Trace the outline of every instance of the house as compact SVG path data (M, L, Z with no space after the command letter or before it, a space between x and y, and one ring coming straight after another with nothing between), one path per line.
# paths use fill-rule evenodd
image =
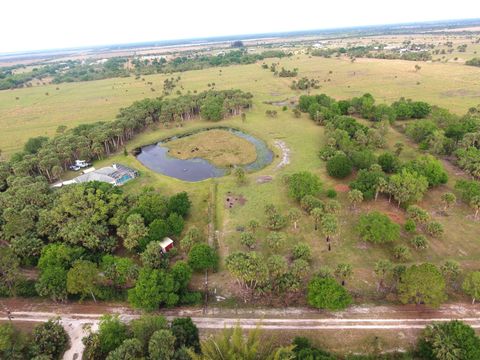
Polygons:
M91 168L83 171L83 174L71 180L60 182L52 186L59 187L65 185L95 181L105 182L116 186L121 186L126 182L138 176L138 172L135 170L120 164L112 164L112 166L100 168L100 169Z
M160 242L161 249L162 247L162 252L165 253L169 252L174 247L172 238L166 237Z
M115 186L121 186L126 182L138 176L137 171L122 165L118 164L114 164L110 167L105 167L85 173L79 176L74 179L76 183L82 183L92 181L99 181L109 183Z

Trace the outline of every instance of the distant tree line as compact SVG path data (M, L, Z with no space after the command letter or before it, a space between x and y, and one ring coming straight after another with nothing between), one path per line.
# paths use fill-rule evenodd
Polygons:
M199 54L180 56L176 57L169 61L160 59L148 60L143 61L138 59L132 61L135 67L134 72L138 75L143 75L157 73L166 73L196 70L213 67L222 67L237 64L251 64L269 58L282 58L289 55L280 50L267 50L257 54L251 54L245 49L237 49L215 55Z
M310 55L328 58L332 57L347 56L351 57L352 59L357 58L366 58L389 59L387 60L396 59L414 61L427 61L432 59L432 53L427 49L422 49L426 46L423 44L413 44L405 48L405 51L393 50L385 50L385 44L380 44L376 45L365 45L348 47L317 49L310 50ZM418 50L410 50L413 48Z
M144 59L131 59L132 68L126 66L129 59L125 57L115 57L104 60L91 59L87 60L69 60L62 62L50 64L39 64L30 71L19 72L25 66L21 65L0 68L0 90L32 86L32 81L52 77L51 82L55 84L70 82L91 81L119 77L127 77L133 74L137 76L159 73L168 73L202 69L212 67L227 66L235 64L251 64L269 58L280 58L291 55L279 50L266 50L257 54L251 54L244 48L215 55L204 55L178 56L168 61L164 58Z
M480 58L478 58L476 57L466 61L465 63L466 65L480 67Z

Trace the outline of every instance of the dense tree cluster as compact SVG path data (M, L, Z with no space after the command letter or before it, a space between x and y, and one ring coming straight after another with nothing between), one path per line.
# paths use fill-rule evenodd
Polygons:
M162 253L159 241L168 236L178 238L184 228L184 219L190 210L190 201L186 192L167 197L147 187L137 195L125 195L122 190L105 183L93 182L68 186L54 192L42 182L26 182L24 178L15 178L16 183L0 194L0 201L3 206L0 215L1 233L5 243L0 250L0 268L4 267L0 281L0 290L3 295L40 295L58 301L65 300L69 294L81 298L104 299L126 296L126 289L133 287L130 299L135 306L153 309L163 305L198 301L198 295L189 293L187 287L192 271L186 263L177 262L170 268L168 255ZM19 268L21 264L38 266L39 275L34 288L21 275ZM143 265L141 270L131 258L111 255L123 245L133 256L140 255ZM164 289L167 298L157 299L149 295L165 282L171 285Z
M431 113L432 109L428 103L401 98L390 106L385 104L375 104L375 100L371 94L366 93L360 97L356 97L348 100L343 100L337 101L324 94L316 95L302 95L299 99L299 109L303 112L308 112L312 119L320 123L327 122L340 115L355 115L374 122L380 122L384 120L390 121L412 119L422 119L426 117ZM355 133L350 133L351 137Z
M303 77L298 80L293 80L291 85L291 89L296 90L303 90L318 89L320 88L319 81L318 79L310 79L306 77Z
M69 347L69 336L60 323L58 319L52 319L44 323L41 323L35 326L31 334L26 334L15 328L12 322L6 323L0 325L0 359L6 359L18 360L27 359L45 359L58 360L62 358L64 353Z
M411 139L420 144L421 148L430 152L435 155L453 155L456 159L457 165L474 177L479 179L480 175L480 111L476 108L471 108L464 116L458 116L450 113L444 109L435 108L427 119L417 121L408 124L405 128L405 132Z
M155 315L145 315L126 324L121 321L117 316L103 315L97 332L92 332L82 340L86 346L83 356L84 360L101 360L142 359L185 360L191 359L190 353L194 355L200 352L199 330L190 318L175 318L170 324L163 316Z

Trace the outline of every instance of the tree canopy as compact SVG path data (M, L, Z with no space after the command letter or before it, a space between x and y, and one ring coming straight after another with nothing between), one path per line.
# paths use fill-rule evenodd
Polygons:
M419 304L423 303L435 307L439 306L446 298L445 289L446 286L445 281L440 271L435 265L429 263L425 263L420 265L413 265L407 269L401 278L400 284L398 286L399 297L402 303L414 303Z
M351 304L352 300L347 290L331 278L319 278L317 277L310 281L307 290L307 300L310 305L318 308L330 310L341 310L347 307Z

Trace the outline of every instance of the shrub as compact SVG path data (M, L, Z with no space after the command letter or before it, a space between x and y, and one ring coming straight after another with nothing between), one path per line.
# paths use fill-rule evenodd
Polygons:
M377 211L361 215L357 226L357 230L364 241L375 243L380 243L391 242L398 239L400 235L400 226L392 222L389 217Z
M420 175L425 176L428 182L429 187L434 187L443 184L447 183L448 179L447 173L443 167L442 163L437 159L431 155L425 155L418 158L412 161L407 164L407 169L416 172Z
M193 271L217 270L219 258L217 252L213 248L208 245L204 243L200 243L194 245L191 249L188 255L188 263Z
M376 171L363 169L358 172L356 179L349 184L350 188L355 189L361 191L365 200L369 200L373 199L377 190L377 186L381 179L385 179L385 174L381 171Z
M352 171L352 163L350 159L344 154L337 154L327 161L327 171L330 176L341 179L346 177L350 175Z
M411 239L411 243L414 248L419 249L426 249L428 246L428 242L425 236L421 235L416 235Z
M303 259L307 261L311 261L311 249L309 245L305 243L299 243L294 247L293 252L293 258L296 259Z
M326 196L331 199L333 199L337 197L337 192L333 189L328 189L326 192Z
M315 208L319 208L323 209L324 207L324 203L319 199L313 196L309 195L307 195L301 199L301 205L302 209L308 213L309 213Z
M256 240L254 234L251 232L243 232L240 236L240 243L245 246L251 249L253 249L255 246Z
M353 300L347 290L339 284L332 278L319 278L317 277L310 281L307 290L307 300L310 305L317 308L331 310L340 310L344 309L350 305Z
M427 211L416 205L412 205L407 208L407 215L408 219L413 221L416 223L420 224L424 224L428 222L430 218L430 216Z
M375 155L371 150L365 149L366 150L357 151L353 152L352 157L351 155L352 163L353 167L359 170L362 169L367 169L377 162L376 156Z
M394 248L393 253L394 258L399 261L402 262L408 261L411 257L411 253L409 249L405 246L403 245L399 245Z
M36 355L44 355L52 359L59 359L68 347L69 341L69 336L60 323L59 319L52 319L44 323L35 326L32 336L33 336L34 348Z
M414 233L416 230L416 226L415 222L411 219L409 219L405 222L404 227L405 231L409 232L410 233Z
M306 171L302 171L294 174L289 177L288 185L289 195L293 198L299 201L307 195L316 196L320 194L322 188L322 184L318 176Z
M387 152L382 154L378 157L378 163L381 167L384 172L389 173L393 173L397 172L400 167L400 161L398 157L391 153Z
M426 225L425 230L427 233L428 234L433 237L440 237L444 232L444 228L442 224L433 220Z

